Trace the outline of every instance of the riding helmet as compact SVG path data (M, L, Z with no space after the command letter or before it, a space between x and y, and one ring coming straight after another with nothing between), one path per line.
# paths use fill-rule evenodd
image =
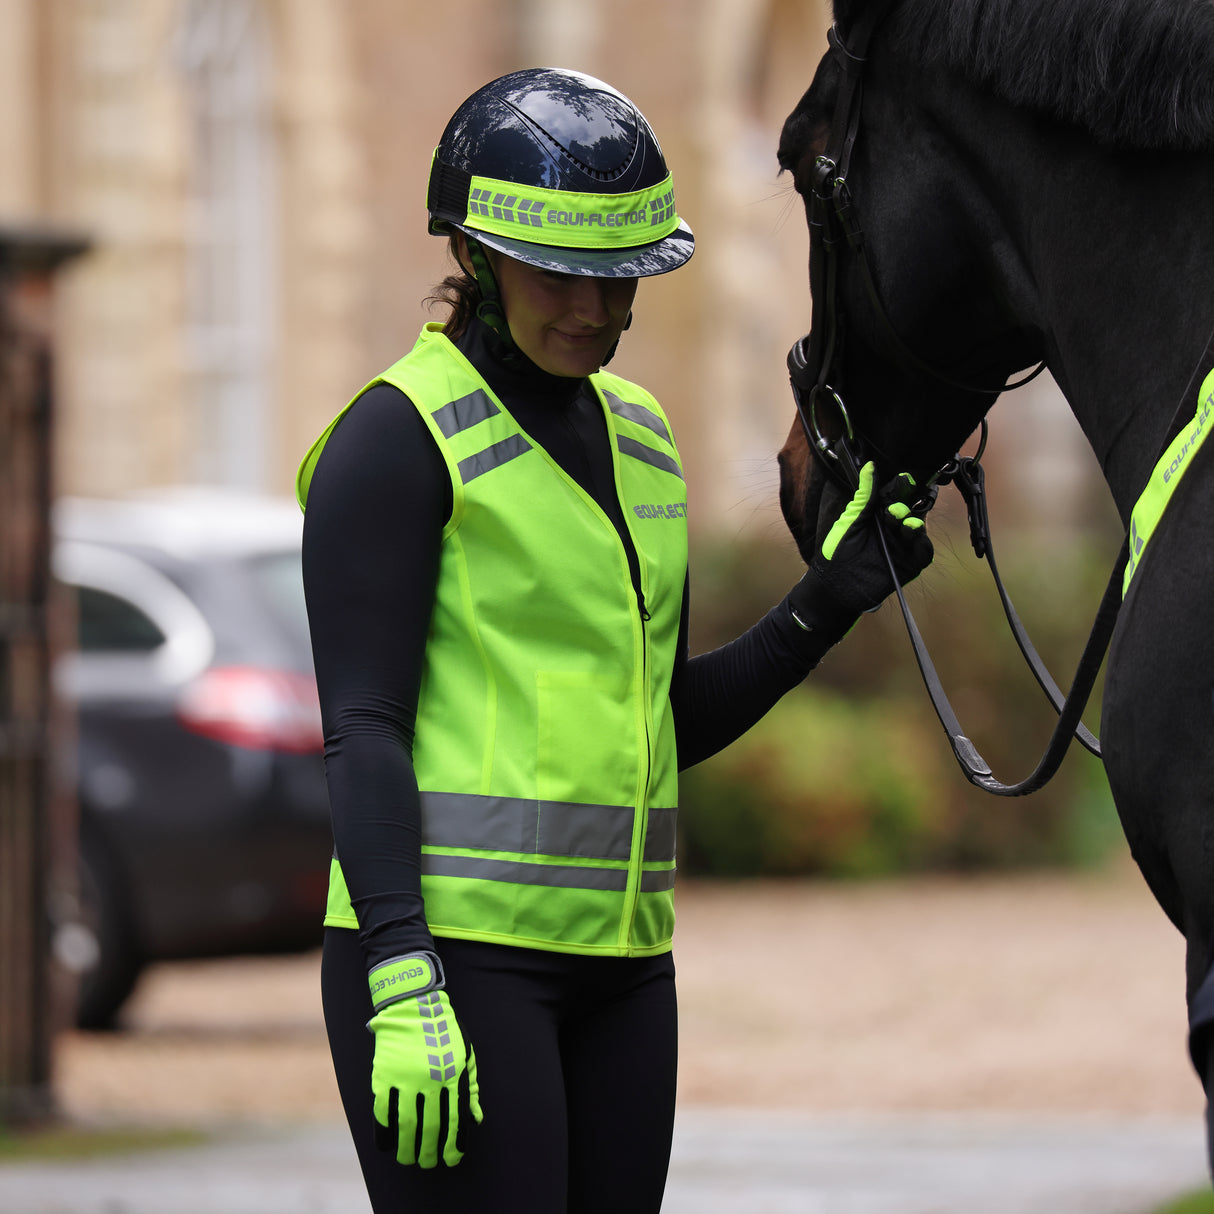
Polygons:
M694 235L676 211L671 177L655 134L636 106L620 92L594 77L563 69L541 68L512 72L484 86L468 98L451 117L433 157L428 194L429 232L446 235L454 227L501 253L543 269L601 277L640 277L665 273L683 264L693 254Z

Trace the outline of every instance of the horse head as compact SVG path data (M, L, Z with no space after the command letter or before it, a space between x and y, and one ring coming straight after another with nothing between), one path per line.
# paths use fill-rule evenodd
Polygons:
M810 398L780 454L782 511L803 556L810 557L821 537L814 534L822 479L810 454L828 452L849 422L857 459L876 459L880 477L907 470L925 483L945 465L980 422L1011 374L1045 357L1034 290L991 188L967 152L967 126L975 139L990 138L990 105L975 88L953 80L947 92L900 49L898 5L876 0L836 0L831 44L808 89L783 126L778 155L780 169L791 173L809 222L812 329L802 350L802 388Z
M1068 696L1045 674L1016 620L1012 630L1060 718L1046 755L1030 778L1012 786L997 782L941 696L916 645L934 705L970 781L1005 796L1032 791L1057 769L1108 646L1100 747L1117 811L1149 887L1185 938L1191 1057L1214 1109L1214 750L1208 740L1214 653L1203 632L1214 608L1208 521L1214 511L1214 445L1207 441L1214 407L1214 7L1188 0L835 0L831 48L783 129L778 158L804 200L810 227L811 333L789 358L800 416L781 455L781 504L804 557L814 555L818 497L825 474L843 475L860 459L875 459L886 477L902 470L930 480L971 434L1011 375L1038 361L1047 362L1099 464L1127 532ZM1210 1160L1214 1168L1214 1114L1207 1123Z

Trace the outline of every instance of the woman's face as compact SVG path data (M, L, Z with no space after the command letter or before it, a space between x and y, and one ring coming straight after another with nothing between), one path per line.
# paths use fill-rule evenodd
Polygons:
M636 278L600 278L542 270L491 250L486 250L497 278L510 332L517 346L541 369L556 376L583 377L599 369L623 331L637 290Z

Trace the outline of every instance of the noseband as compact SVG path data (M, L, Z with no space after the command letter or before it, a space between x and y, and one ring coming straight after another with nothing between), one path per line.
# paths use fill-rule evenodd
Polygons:
M863 76L871 37L897 0L874 0L862 9L844 41L836 27L828 32L829 47L842 74L825 150L815 161L809 192L810 284L815 320L811 332L792 345L787 361L796 410L811 451L826 473L851 493L870 450L880 453L856 431L840 389L844 318L839 297L839 262L845 250L858 267L876 315L901 369L963 392L990 396L1022 386L1044 371L1045 362L1015 383L984 387L956 381L923 360L903 342L884 308L865 250L863 231L847 181L860 123ZM994 560L981 463L987 431L984 417L980 447L975 457L954 457L927 479L925 494L948 482L956 484L967 502L974 551L990 565L1009 625L1027 663L1060 718L1039 766L1024 780L1011 785L1000 782L959 725L907 603L881 528L876 527L924 682L964 774L977 786L1000 796L1024 795L1042 787L1056 773L1073 737L1099 757L1099 741L1082 725L1081 716L1104 658L1120 604L1119 588L1127 554L1125 548L1107 588L1069 693L1064 697L1033 646L1003 586ZM821 414L828 408L835 413L840 432L832 438L824 431Z

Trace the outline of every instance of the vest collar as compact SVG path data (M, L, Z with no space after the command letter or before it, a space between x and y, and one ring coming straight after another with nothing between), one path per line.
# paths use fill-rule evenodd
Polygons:
M554 376L541 369L520 351L514 350L505 358L495 335L483 321L473 315L464 333L454 344L485 380L493 391L509 408L510 402L521 399L554 409L568 408L586 385L586 379Z

